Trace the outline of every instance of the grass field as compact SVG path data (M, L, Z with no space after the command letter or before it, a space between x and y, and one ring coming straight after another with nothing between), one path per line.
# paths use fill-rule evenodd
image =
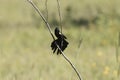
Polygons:
M15 0L10 1L8 0L1 0L0 3L0 80L77 80L78 78L74 71L61 55L56 56L58 55L55 54L53 55L50 45L52 41L52 38L49 33L45 25L44 25L42 21L38 29L33 23L32 25L33 19L30 14L35 12L34 11L30 5L28 4L26 0L21 1ZM107 25L103 24L104 20L105 19L101 19L99 23L97 28L95 28L94 29L95 25L91 25L89 26L94 27L90 29L79 28L81 27L76 27L72 25L68 27L66 24L63 29L63 33L67 36L69 43L69 44L68 48L64 51L65 53L70 59L79 71L81 73L83 80L119 80L118 73L117 75L118 69L118 65L116 61L116 49L117 35L120 30L120 28L119 17L116 18L110 15L114 13L109 12L111 13L109 14L106 13L102 18L104 18L105 15L109 15L109 19L110 19ZM62 5L63 3L62 9L64 9L68 5L74 6L73 7L73 11L78 11L79 13L79 8L82 12L82 14L78 13L77 14L77 15L72 14L75 18L84 15L84 16L88 15L83 13L87 11L86 10L85 5L89 4L93 5L93 7L97 5L103 10L104 10L102 4L106 4L108 0L95 0L91 0L91 2L88 0L84 0L86 1L81 0L80 6L79 4L79 0L73 1L75 0L68 0L70 1L68 4L66 0L61 0ZM109 7L105 7L105 11L108 10L108 12L111 11L111 8L115 3L116 7L120 7L120 6L116 5L120 2L119 0L110 0L112 1L108 3ZM55 6L55 0L52 2L49 1L49 9L51 12L50 16L54 10L51 8ZM38 0L38 2L40 1L39 5L44 9L44 5L42 4L45 0ZM84 38L80 48L78 48L78 46L80 38ZM113 14L118 16L120 11L118 9L116 13ZM64 13L64 10L62 12ZM54 30L54 28L51 29Z

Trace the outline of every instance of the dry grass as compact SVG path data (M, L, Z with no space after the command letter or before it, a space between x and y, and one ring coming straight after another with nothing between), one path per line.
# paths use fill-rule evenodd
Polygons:
M35 28L34 24L32 24L31 11L33 11L29 5L26 0L21 1L15 0L12 1L8 0L1 0L0 5L0 80L62 80L77 80L77 76L70 66L66 62L61 56L53 55L50 46L52 39L49 34L47 29L46 29L44 24L41 23L40 28ZM103 24L104 20L100 22L99 22L98 26L100 26L96 29L93 29L89 30L77 28L73 28L73 26L68 26L70 27L63 28L63 32L68 38L69 43L70 43L68 47L65 51L65 53L71 60L75 65L80 72L84 80L115 80L119 80L117 77L117 65L115 53L115 45L117 37L117 33L120 29L119 24L120 26L118 18L113 20L110 20L107 26ZM100 8L104 11L108 10L108 12L111 11L110 5L111 6L115 5L114 4L113 2L119 3L119 0L112 0L108 4L108 7L103 7L107 5L101 5L107 3L107 0L104 2L104 0L90 0L86 0L82 2L79 5L79 0L76 0L76 2L72 0L69 3L65 0L61 0L62 2L62 10L63 8L64 10L67 5L73 5L73 12L77 12L75 16L72 12L73 17L74 17L85 16L89 14L85 14L87 9L86 10L86 5L88 4L92 4L93 6L92 5L93 12L96 5L100 6ZM51 14L55 11L53 8L57 2L53 1L49 1L49 5L50 14ZM81 45L80 50L78 50L78 46L80 35L82 36L83 40L82 44ZM44 6L40 5L41 8L44 8ZM116 3L116 7L120 7L117 5ZM39 0L43 2L45 1L41 0ZM104 19L104 16L102 15Z

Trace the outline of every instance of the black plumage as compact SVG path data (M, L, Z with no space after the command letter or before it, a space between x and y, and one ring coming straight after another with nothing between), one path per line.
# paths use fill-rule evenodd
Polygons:
M61 54L61 53L57 46L58 45L61 50L62 50L63 52L69 43L65 40L67 39L65 35L64 37L63 33L62 35L59 29L57 28L55 28L55 36L58 38L51 43L51 47L53 51L54 54L57 50L57 54ZM57 44L57 45L56 46L56 44Z

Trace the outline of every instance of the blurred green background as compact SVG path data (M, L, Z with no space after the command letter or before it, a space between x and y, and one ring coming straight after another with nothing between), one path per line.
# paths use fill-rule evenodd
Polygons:
M62 80L75 80L79 79L69 64L65 60L62 56L53 55L50 45L52 41L52 38L49 33L44 23L41 18L27 1L28 0L0 0L0 80ZM120 0L60 0L63 25L63 33L67 36L69 43L69 47L63 52L69 57L81 74L84 80L119 80L117 72L118 72L118 65L116 61L116 50L117 36L120 29ZM59 26L59 18L57 8L57 4L56 0L48 0L48 20L54 31L55 26ZM46 18L45 0L33 0L38 6ZM83 39L82 43L79 49L78 45L81 38Z

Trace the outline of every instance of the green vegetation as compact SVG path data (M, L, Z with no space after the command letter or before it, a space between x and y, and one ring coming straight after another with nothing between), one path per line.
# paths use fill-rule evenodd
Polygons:
M41 19L35 12L29 3L28 4L26 0L1 0L0 5L0 80L77 80L77 76L71 67L66 62L62 56L53 55L50 46L51 41L52 43L52 38L49 33L46 27ZM106 0L68 0L61 0L62 10L64 22L64 27L63 32L67 37L69 42L69 46L68 47L65 51L65 53L71 60L74 63L76 67L80 72L84 80L119 80L117 74L118 69L117 71L116 53L115 48L117 40L117 35L120 30L120 22L119 24L120 18L120 12L118 8L120 7L119 2L120 4L120 0L110 0L112 1ZM49 21L52 26L59 25L54 22L54 21L58 22L59 19L57 14L57 9L58 8L54 9L56 5L56 1L54 0L49 0ZM82 27L81 29L79 24L75 25L77 24L72 23L73 20L78 21L81 17L89 21L92 21L90 20L98 15L99 19L95 24L89 24L90 28L88 30ZM39 6L43 13L45 13L44 7L44 0L36 0L36 2ZM82 36L83 40L80 49L78 48L79 40ZM69 12L68 16L66 11L68 11ZM97 12L99 10L102 12Z

